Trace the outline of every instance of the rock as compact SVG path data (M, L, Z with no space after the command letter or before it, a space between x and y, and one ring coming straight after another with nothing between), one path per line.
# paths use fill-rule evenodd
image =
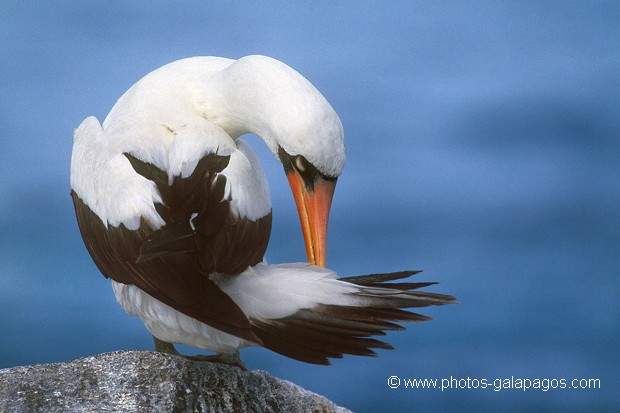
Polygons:
M61 363L17 367L0 370L0 413L27 412L254 412L296 412L348 412L325 398L284 380L279 379L266 372L257 370L245 372L236 367L211 363L190 361L183 358L159 353L135 351L118 351Z

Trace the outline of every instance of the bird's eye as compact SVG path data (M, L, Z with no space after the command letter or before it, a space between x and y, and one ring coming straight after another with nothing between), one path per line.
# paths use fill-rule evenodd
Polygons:
M307 161L301 156L296 156L294 161L296 169L301 173L305 172L308 168Z

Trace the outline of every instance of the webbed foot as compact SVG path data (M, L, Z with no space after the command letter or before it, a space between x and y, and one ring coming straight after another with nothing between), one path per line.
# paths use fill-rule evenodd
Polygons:
M176 349L173 344L159 339L157 337L153 336L156 351L164 353L183 357L190 360L225 364L238 367L244 371L248 371L247 367L240 358L240 355L238 350L232 353L218 353L214 355L200 355L200 354L192 356L180 354Z
M247 367L240 358L239 350L232 353L218 353L214 355L206 355L184 356L187 358L192 360L209 362L225 364L238 367L244 371L248 371Z

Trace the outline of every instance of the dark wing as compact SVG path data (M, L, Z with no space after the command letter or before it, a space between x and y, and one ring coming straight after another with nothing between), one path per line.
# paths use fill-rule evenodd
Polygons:
M167 175L153 165L143 162L129 154L125 154L138 174L156 183L165 204L156 206L158 212L167 224L154 232L146 239L141 251L140 261L181 252L195 253L203 273L209 274L213 272L228 274L237 274L262 261L269 241L271 226L271 213L254 221L234 214L230 207L230 199L225 198L226 177L220 173L228 164L229 156L207 155L200 160L192 174L186 178L175 177L173 183L169 186Z
M268 320L251 319L255 334L263 341L263 346L288 357L309 363L328 365L330 358L342 358L344 354L367 356L377 356L373 349L394 349L388 343L372 338L372 336L385 336L385 331L405 329L396 322L414 322L431 320L431 318L405 309L455 303L455 298L449 295L420 291L416 290L436 283L388 283L391 281L406 278L420 271L403 271L401 272L341 278L341 280L361 287L356 294L363 303L358 306L336 305L319 305L310 309L303 309L292 315L284 318Z
M268 243L271 226L271 213L255 221L233 215L230 209L230 199L225 198L226 177L220 173L228 164L229 157L209 154L202 158L191 175L186 178L177 177L169 185L167 175L153 165L141 161L129 154L125 154L137 173L154 182L159 189L163 202L155 207L166 224L157 230L151 229L143 219L138 230L129 230L122 224L118 227L106 226L96 214L72 191L73 200L80 231L88 251L103 275L123 284L135 285L153 297L189 316L227 333L259 343L246 317L236 304L208 278L211 272L235 274L262 260Z

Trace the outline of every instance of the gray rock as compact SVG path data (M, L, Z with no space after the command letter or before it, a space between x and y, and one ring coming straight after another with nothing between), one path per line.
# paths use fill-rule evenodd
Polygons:
M211 363L189 361L183 358L159 353L134 351L121 351L78 359L64 363L25 366L0 370L0 413L19 412L266 412L348 412L325 398L302 388L290 382L276 378L268 373L258 370L245 372L236 367Z

